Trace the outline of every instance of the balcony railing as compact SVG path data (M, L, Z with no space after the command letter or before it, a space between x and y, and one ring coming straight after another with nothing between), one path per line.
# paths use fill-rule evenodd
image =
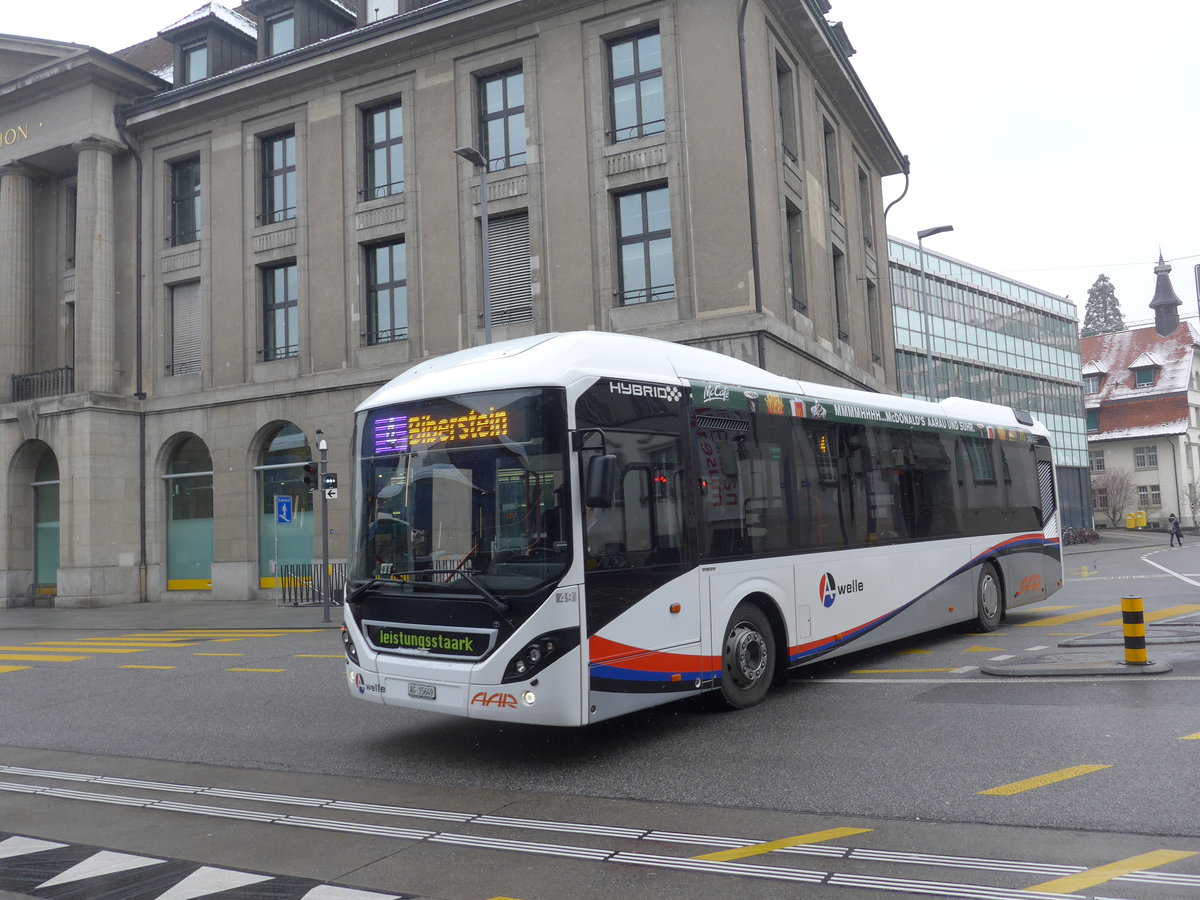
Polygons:
M74 367L60 367L39 372L12 376L12 401L21 401L74 393Z

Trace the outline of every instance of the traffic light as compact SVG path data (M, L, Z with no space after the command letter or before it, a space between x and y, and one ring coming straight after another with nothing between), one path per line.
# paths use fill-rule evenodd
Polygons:
M304 482L307 489L311 491L316 489L318 485L318 479L317 468L314 463L309 462L304 465Z

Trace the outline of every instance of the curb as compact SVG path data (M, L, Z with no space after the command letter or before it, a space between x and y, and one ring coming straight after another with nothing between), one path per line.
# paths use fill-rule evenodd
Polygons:
M1129 664L1116 660L1096 661L1077 661L1044 662L981 667L980 671L985 674L1000 676L1071 676L1144 675L1159 674L1172 671L1172 667L1166 663Z

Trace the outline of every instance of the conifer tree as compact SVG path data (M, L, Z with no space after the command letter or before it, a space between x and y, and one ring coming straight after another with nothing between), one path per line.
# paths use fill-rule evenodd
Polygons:
M1108 277L1101 273L1089 290L1081 336L1088 336L1125 330L1125 326L1115 289Z

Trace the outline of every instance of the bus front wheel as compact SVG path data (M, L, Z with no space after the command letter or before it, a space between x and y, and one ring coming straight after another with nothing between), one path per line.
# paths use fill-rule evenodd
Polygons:
M989 562L981 566L976 594L977 615L974 623L980 631L987 632L995 631L999 625L1003 614L1004 605L1001 582L995 566Z
M776 669L776 650L770 623L764 612L753 603L741 602L735 610L724 633L722 652L722 674L720 684L720 697L725 706L735 709L746 708L760 703L770 688Z

